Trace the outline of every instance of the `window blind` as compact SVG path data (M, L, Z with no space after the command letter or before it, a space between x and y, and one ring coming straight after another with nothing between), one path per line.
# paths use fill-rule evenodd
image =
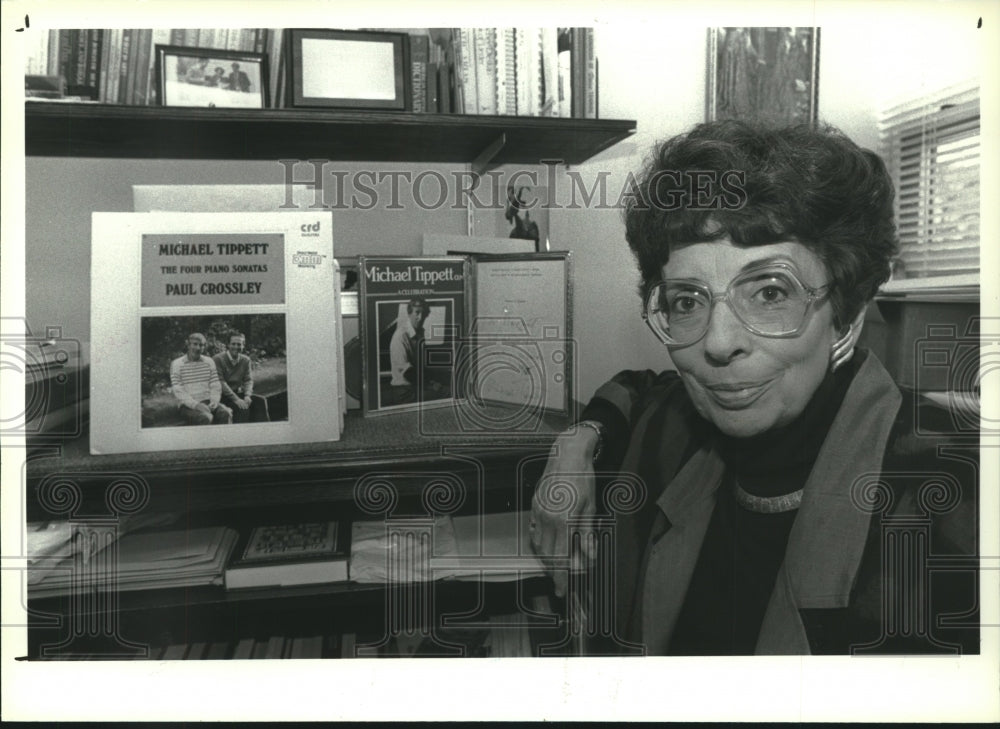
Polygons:
M978 84L968 83L894 107L882 115L879 125L881 151L896 186L896 216L901 250L893 272L893 278L924 278L978 273L980 237L980 112Z

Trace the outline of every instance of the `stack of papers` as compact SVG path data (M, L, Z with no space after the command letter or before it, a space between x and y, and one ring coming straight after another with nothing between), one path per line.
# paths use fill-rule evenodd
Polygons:
M429 539L421 539L421 531L408 529L402 524L382 521L356 522L353 527L352 553L350 571L351 581L368 583L409 582L449 579L489 581L511 581L544 574L544 566L531 549L527 526L530 514L526 511L454 517L438 517L434 519Z
M67 558L54 568L29 572L30 597L35 598L66 594L72 590L138 590L223 584L223 570L239 536L236 531L226 527L207 527L197 529L140 533L126 535L113 544L87 557L81 554ZM116 569L114 565L113 549L118 549Z

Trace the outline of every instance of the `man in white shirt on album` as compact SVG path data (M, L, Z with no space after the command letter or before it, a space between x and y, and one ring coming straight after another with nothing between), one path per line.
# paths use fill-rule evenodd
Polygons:
M429 307L424 299L414 298L407 303L406 316L400 316L389 346L391 370L390 393L390 405L417 402L417 368L419 360L419 351L424 339L424 323L429 313Z
M171 362L170 373L172 392L179 402L178 406L179 412L188 424L196 425L217 424L228 424L232 422L232 411L220 402L222 390L215 364L211 358L202 354L207 344L206 338L200 333L192 333L187 340L187 353Z

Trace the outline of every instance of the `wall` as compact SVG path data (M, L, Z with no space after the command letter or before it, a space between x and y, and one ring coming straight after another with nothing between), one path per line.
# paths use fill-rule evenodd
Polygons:
M572 249L575 274L575 322L579 397L585 400L602 381L619 369L670 366L666 353L642 324L635 288L638 279L625 243L619 210L613 206L629 172L636 170L655 141L679 132L704 119L706 48L706 18L673 16L669 4L643 15L599 25L596 38L600 67L600 116L636 119L638 134L573 170L589 189L603 174L608 193L605 205L592 204L550 211L549 234L553 249ZM26 162L27 202L26 263L28 320L33 329L62 324L65 336L88 340L90 217L91 210L123 211L131 209L131 185L161 183L281 183L284 171L277 163L58 159L29 158ZM819 105L820 118L838 126L864 146L877 145L877 111L902 95L951 83L978 70L979 52L974 19L946 7L920 5L921 11L907 14L906 24L890 24L884 15L873 14L862 23L855 11L848 17L821 14L821 3L805 21L822 24ZM465 213L460 210L421 211L404 197L404 210L338 211L335 245L339 256L370 252L417 254L422 231L464 233ZM568 171L560 169L555 179L560 201L570 204L573 187ZM389 169L383 165L338 165L338 169ZM392 165L392 169L425 169L412 165ZM778 23L760 17L755 24Z

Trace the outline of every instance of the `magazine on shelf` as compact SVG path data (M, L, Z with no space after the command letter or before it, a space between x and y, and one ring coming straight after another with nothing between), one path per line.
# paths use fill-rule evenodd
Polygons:
M363 411L365 415L450 405L461 399L460 382L456 375L456 355L467 334L468 259L463 257L363 257L359 258L360 297L359 304L363 376Z
M351 524L345 521L321 522L257 526L251 532L239 559L230 564L225 573L226 589L314 584L348 581L349 575L348 569L351 547Z
M318 211L303 213L93 213L92 234L90 448L96 454L339 440L342 429L342 349L339 345L338 270L333 254L332 215Z

